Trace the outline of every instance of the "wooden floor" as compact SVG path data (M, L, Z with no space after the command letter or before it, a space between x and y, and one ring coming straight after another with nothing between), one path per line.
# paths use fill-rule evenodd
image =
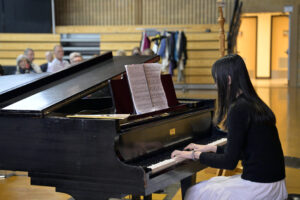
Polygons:
M261 97L273 110L277 118L277 125L285 156L288 156L300 158L300 122L298 121L300 118L300 88L287 88L285 83L276 84L261 82L255 82L257 92ZM67 200L71 198L68 194L56 193L54 188L34 186L30 186L30 180L27 176L27 172L17 172L17 176L12 176L6 179L0 180L0 200ZM300 194L300 169L286 167L286 178L287 188L289 193L296 193ZM181 200L181 192L178 184L166 189L163 193L154 195L152 199L159 200ZM195 90L186 92L178 91L177 92L178 97L209 98L216 98L216 91L202 90L203 91ZM202 171L197 174L197 182L208 179L213 176L214 169L209 168L203 171Z

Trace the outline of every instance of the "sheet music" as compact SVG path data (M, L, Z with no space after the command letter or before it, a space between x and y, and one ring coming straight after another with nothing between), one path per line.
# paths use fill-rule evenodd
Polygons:
M145 63L144 65L144 69L148 86L149 91L152 103L153 106L155 110L159 110L168 108L168 104L164 89L161 80L161 64L155 63Z
M129 85L131 92L135 109L137 113L137 114L141 114L154 111L154 107L153 107L149 91L148 86L145 75L143 64L136 64L134 65L125 65L126 70L128 78Z

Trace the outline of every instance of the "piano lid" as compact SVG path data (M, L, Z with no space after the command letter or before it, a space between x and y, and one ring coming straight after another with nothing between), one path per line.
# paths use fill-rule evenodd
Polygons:
M12 90L22 86L30 83L37 80L50 74L51 73L44 73L38 74L34 73L36 74L26 74L12 75L0 76L0 96L5 93Z
M113 57L111 52L102 55L57 72L45 76L30 80L28 84L21 84L18 86L14 85L14 89L6 89L7 92L0 94L0 103L10 97L15 97L14 95L25 96L25 97L5 107L0 110L0 115L16 114L42 116L66 104L74 101L96 91L105 85L108 80L125 72L125 68L124 65L129 64L143 63L152 61L156 62L160 58L157 56L127 56ZM30 93L29 97L24 93Z

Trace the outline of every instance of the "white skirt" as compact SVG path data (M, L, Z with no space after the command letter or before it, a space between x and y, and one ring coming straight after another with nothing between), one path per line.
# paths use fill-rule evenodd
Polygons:
M287 195L288 196L285 183L285 179L276 182L270 183L261 183L248 181L241 178L241 175L237 175L228 177L222 176L214 177L206 181L201 182L189 188L185 196L185 200L282 200L287 199Z

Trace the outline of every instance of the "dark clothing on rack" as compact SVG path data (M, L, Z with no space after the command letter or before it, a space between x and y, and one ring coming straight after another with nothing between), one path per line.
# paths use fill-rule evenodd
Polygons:
M184 64L186 64L186 61L188 57L187 56L187 47L186 49L187 43L187 39L184 32L179 33L181 34L180 41L178 56L179 60L182 59L182 56L184 60Z
M168 43L169 59L170 63L169 64L169 72L172 76L173 74L173 70L177 68L177 64L175 60L175 46L176 48L175 32L169 32L170 36L169 38L168 36L168 40L167 44Z
M150 48L150 44L151 42L146 33L144 31L142 34L142 39L140 48L141 52L142 52L146 49Z
M279 181L285 178L285 168L283 152L275 124L269 123L255 122L252 114L254 109L252 104L242 95L240 95L234 104L230 107L227 118L228 120L228 140L225 148L219 147L217 149L217 153L205 152L207 153L201 153L200 158L200 162L209 166L217 168L230 169L234 169L236 166L240 158L242 159L243 170L242 177L243 179L255 182L268 183Z
M157 54L162 58L166 57L165 56L165 52L167 40L166 34L164 31L164 33L161 40L158 52Z

